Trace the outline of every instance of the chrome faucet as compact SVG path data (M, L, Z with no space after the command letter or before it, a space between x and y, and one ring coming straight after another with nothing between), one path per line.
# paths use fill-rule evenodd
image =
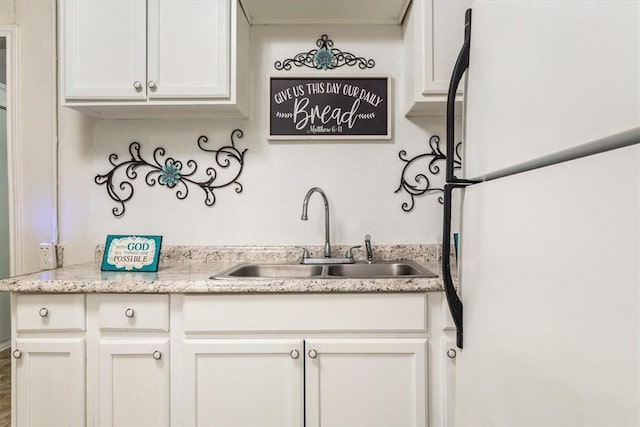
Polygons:
M307 193L304 198L303 205L302 214L301 219L306 221L308 219L307 212L309 199L314 192L318 192L322 197L324 202L325 212L325 233L324 256L326 258L331 258L330 231L329 206L326 196L324 192L321 188L317 187L312 187Z
M365 244L367 256L367 263L371 264L372 263L374 262L374 257L372 248L371 243L371 237L368 233L365 236Z

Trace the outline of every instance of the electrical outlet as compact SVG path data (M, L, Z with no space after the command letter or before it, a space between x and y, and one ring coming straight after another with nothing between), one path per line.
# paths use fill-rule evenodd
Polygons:
M44 270L53 269L57 267L56 252L56 245L53 243L41 243L39 247L39 269Z

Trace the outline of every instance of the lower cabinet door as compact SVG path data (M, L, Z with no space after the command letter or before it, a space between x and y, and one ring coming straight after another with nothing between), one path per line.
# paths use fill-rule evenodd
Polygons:
M16 339L16 348L12 351L16 384L14 389L15 395L15 408L13 426L85 426L85 339L71 339L35 338L33 339Z
M299 427L303 425L303 370L304 360L302 340L277 339L251 340L236 339L230 340L206 340L186 340L184 347L184 425L193 426L244 426L276 427L294 426Z
M167 339L156 340L99 340L99 395L97 401L98 408L97 412L98 418L96 425L103 426L165 426L169 424L169 344Z
M324 426L363 426L427 426L427 339L350 339L332 340L311 339L306 341L305 392L307 427Z

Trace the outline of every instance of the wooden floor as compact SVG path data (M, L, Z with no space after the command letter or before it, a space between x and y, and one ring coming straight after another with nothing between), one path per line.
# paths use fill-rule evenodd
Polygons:
M11 368L10 349L0 352L0 427L10 426L11 418Z

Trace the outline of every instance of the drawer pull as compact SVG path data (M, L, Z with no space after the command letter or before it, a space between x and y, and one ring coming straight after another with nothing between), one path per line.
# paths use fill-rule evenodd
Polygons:
M134 89L136 89L136 91L140 91L142 88L142 83L139 81L135 81L133 84Z
M162 353L159 351L154 351L152 355L155 360L160 360L162 357Z
M45 307L44 307L40 309L39 312L40 317L45 318L48 316L49 312L47 308Z
M22 356L22 351L18 349L15 349L12 354L15 359L20 359Z
M299 355L299 351L296 349L295 349L290 352L290 357L293 359L298 359Z
M149 81L148 83L148 87L153 90L155 90L157 87L157 85L155 81Z
M125 316L128 318L133 318L135 316L135 312L134 309L130 308L127 308L125 311Z
M308 355L311 359L315 359L317 356L317 351L315 349L311 349L310 351L309 349Z
M455 359L457 355L457 351L455 349L451 348L447 350L447 356L451 359Z

